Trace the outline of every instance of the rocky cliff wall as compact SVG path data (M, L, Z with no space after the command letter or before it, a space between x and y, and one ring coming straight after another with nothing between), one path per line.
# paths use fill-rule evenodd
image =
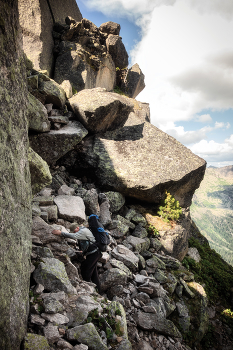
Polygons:
M1 67L0 74L0 94L1 98L0 111L0 137L1 141L0 156L0 175L1 179L0 200L0 282L0 349L5 350L18 350L26 329L28 309L28 294L30 270L31 232L31 192L29 168L27 158L28 141L27 132L28 124L26 112L27 95L26 74L24 56L21 50L21 41L19 35L19 28L17 0L0 0L0 63Z
M23 34L23 48L28 57L32 60L36 69L46 70L51 73L53 62L53 57L52 53L54 44L52 34L52 30L54 22L63 22L66 16L72 16L75 20L79 21L83 19L75 0L67 0L64 7L64 0L34 0L30 1L24 0L18 0L19 6L20 23Z

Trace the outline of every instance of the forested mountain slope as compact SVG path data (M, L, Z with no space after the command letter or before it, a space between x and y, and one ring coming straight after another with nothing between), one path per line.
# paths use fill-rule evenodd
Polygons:
M228 167L216 168L207 168L204 178L198 190L196 190L191 208L191 215L203 235L208 239L211 246L213 248L229 263L233 266L233 166L226 166Z

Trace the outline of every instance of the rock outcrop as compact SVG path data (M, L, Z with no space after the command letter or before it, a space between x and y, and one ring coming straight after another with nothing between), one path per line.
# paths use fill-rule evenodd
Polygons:
M25 334L27 326L28 308L29 299L28 294L30 272L31 230L31 189L29 165L27 160L28 150L28 115L27 111L28 99L27 86L25 78L26 72L24 56L21 47L21 40L18 16L17 1L13 0L10 4L5 1L0 1L1 14L0 19L0 34L1 38L0 55L1 72L0 77L0 86L1 102L0 106L1 122L1 164L0 168L1 184L0 209L1 213L0 244L0 278L1 282L0 293L0 348L4 350L19 350L21 342Z
M63 22L66 16L72 16L77 21L81 21L82 16L75 0L67 0L65 6L63 0L49 0L49 2L45 0L35 0L31 1L23 0L19 0L18 4L20 23L23 35L23 48L29 59L33 62L36 69L41 70L47 70L50 76L52 70L53 60L53 52L54 42L52 32L54 22Z
M109 131L104 134L96 135L91 142L88 139L88 145L85 149L88 161L96 175L100 183L126 195L150 202L159 203L166 189L179 201L182 207L186 207L190 206L192 197L195 190L199 185L204 175L206 164L204 160L195 155L188 149L173 138L149 123L142 121L134 115L131 114L124 126L113 131Z

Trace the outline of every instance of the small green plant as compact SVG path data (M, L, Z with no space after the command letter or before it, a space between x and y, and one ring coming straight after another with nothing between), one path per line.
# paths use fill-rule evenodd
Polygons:
M158 214L165 222L169 222L170 220L175 221L177 221L182 213L182 210L179 204L179 201L175 200L175 199L169 192L165 191L166 197L161 203L161 205L159 208Z
M149 235L154 236L155 236L155 237L159 235L159 232L154 225L150 224L148 224L146 228Z
M123 92L119 86L115 86L114 91L113 89L114 92L124 96L128 97L126 93Z

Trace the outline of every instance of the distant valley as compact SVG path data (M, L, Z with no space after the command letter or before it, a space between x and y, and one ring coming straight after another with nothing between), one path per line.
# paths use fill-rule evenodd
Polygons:
M191 216L203 235L209 240L210 246L218 252L229 264L233 265L233 165L220 168L215 168L211 167L206 169L205 177L201 183L200 187L195 193L193 197L193 202L191 208Z

